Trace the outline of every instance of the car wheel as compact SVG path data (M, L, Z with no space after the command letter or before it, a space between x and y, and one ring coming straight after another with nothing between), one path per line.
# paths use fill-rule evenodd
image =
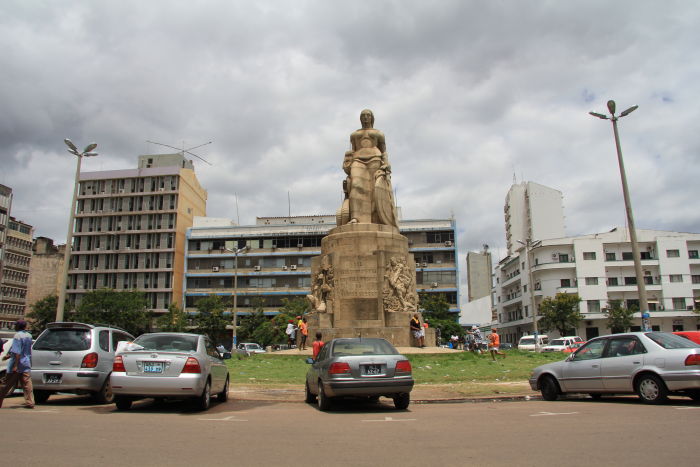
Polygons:
M393 398L395 408L398 410L403 410L407 409L410 403L410 394L408 393L403 393L398 395Z
M668 392L664 383L658 376L651 374L641 375L637 381L636 388L637 393L642 402L649 404L659 404L664 402L667 400Z
M100 391L92 394L92 397L95 402L99 404L110 404L114 402L114 395L112 391L110 380L109 376L108 376Z
M114 396L114 401L118 410L123 411L129 410L132 406L133 400L127 397L118 396Z
M217 400L220 402L225 402L228 400L229 384L229 377L227 376L223 390L219 393L217 395Z
M311 393L308 383L308 381L306 381L305 386L305 402L308 403L312 403L316 402L316 397L315 395Z
M318 392L317 401L319 410L326 411L330 409L331 405L331 398L327 397L323 388L321 381L319 381L318 386Z
M543 399L549 401L555 401L559 397L560 391L557 381L551 376L547 375L542 378L540 384L540 388Z
M196 400L196 405L197 409L201 411L205 411L209 409L211 401L210 388L211 390L211 384L208 380L201 395Z
M34 390L33 393L34 399L36 404L42 404L46 402L49 398L52 393L50 391L40 390Z

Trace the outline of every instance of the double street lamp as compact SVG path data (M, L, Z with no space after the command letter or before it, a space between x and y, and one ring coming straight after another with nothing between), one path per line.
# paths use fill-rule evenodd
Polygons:
M541 245L541 241L532 241L529 237L525 242L518 240L519 243L526 247L526 251L528 266L528 279L530 290L530 302L533 324L533 333L535 341L535 352L539 351L538 321L538 316L535 297L535 289L532 272L532 249Z
M607 107L611 116L594 112L588 114L604 120L611 120L613 128L624 199L634 263L637 286L639 298L639 305L642 318L642 327L644 331L650 331L650 326L648 310L648 305L641 264L641 258L637 241L636 231L623 159L622 155L617 123L618 119L628 115L638 108L637 104L623 111L617 116L615 115L616 105L614 100L608 100Z
M56 321L59 322L63 321L64 315L64 310L68 280L68 274L74 226L77 199L82 158L96 156L99 154L92 151L97 147L97 143L90 143L81 153L71 140L66 138L63 142L69 147L68 152L77 157L77 165L75 174L74 187L65 248L63 270L59 284L59 293L57 306Z
M249 249L248 245L244 247L236 249L224 248L228 252L234 253L234 273L233 296L232 327L233 325L232 338L232 352L235 351L237 343L237 290L238 268L238 255L247 252Z

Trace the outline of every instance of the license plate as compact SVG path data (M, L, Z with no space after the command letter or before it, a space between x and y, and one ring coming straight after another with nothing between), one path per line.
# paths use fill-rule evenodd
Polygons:
M364 373L366 375L379 375L382 373L381 370L381 365L363 365Z
M45 377L45 383L48 384L61 384L62 380L62 374L46 374Z
M143 372L146 373L162 373L163 371L163 363L161 362L144 362L143 367Z

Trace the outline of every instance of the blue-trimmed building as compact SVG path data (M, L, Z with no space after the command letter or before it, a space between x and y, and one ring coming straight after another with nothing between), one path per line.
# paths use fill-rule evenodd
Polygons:
M318 216L269 217L257 218L255 225L238 226L228 219L195 218L194 226L187 230L187 238L183 301L187 311L196 311L196 303L199 297L215 294L223 297L228 306L232 306L235 285L238 314L247 314L262 298L265 314L276 314L283 305L283 299L303 298L310 293L311 258L321 254L321 240L335 225L335 216L322 215ZM410 251L415 256L417 292L444 294L450 303L452 312L459 313L459 274L455 239L456 225L453 219L400 221L400 232L408 238ZM233 253L247 246L245 253Z

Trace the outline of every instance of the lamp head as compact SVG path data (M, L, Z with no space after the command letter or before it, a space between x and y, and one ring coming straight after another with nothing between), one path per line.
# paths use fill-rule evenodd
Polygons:
M627 109L620 114L621 117L628 115L634 111L638 108L638 105L635 105Z
M609 100L607 103L607 107L610 113L613 115L615 114L616 106L616 104L614 100Z
M85 148L83 152L88 153L94 150L97 146L97 144L93 142L94 143L91 143L87 146Z
M73 142L70 139L66 138L65 137L64 142L72 151L73 151L77 152L77 148Z

